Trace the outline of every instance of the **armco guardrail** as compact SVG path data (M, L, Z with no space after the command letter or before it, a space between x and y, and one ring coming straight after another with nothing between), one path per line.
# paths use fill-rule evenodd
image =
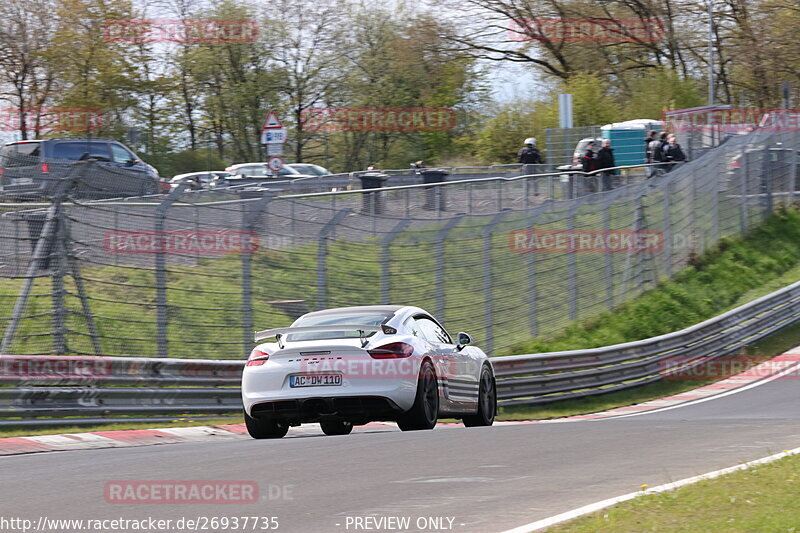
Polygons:
M0 396L0 416L21 419L0 421L1 426L52 423L98 423L98 417L232 413L240 410L239 382L243 361L223 360L195 360L113 357L23 356L0 356ZM503 405L540 404L562 399L588 396L636 386L658 380L677 372L684 372L712 359L734 353L742 347L800 319L800 281L789 286L711 319L680 331L640 341L592 349L493 358L499 397Z

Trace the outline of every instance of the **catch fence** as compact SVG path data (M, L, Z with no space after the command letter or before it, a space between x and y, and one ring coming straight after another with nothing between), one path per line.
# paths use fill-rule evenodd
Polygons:
M596 178L573 173L460 180L455 182L321 193L274 190L189 192L179 187L166 196L95 200L78 193L97 171L95 161L81 161L59 181L59 191L37 202L8 196L0 206L0 331L3 335L2 353L49 354L90 354L222 359L244 357L252 346L252 331L289 325L299 314L320 308L384 303L411 304L428 309L452 331L467 331L490 355L512 354L516 345L532 337L554 335L572 321L591 318L630 299L684 267L691 256L708 248L722 237L745 233L779 207L793 201L797 180L798 134L757 132L732 139L702 157L646 180L641 170L622 170L614 179L614 190L599 192Z

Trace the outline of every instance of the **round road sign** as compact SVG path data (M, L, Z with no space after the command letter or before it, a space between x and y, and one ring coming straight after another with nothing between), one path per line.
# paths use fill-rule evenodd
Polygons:
M271 171L276 172L280 171L283 167L283 161L281 157L270 157L268 162L268 166Z

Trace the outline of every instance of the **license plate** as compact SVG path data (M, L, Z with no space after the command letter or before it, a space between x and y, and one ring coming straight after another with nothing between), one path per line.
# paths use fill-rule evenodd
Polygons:
M304 375L296 375L290 376L290 387L294 388L299 387L322 386L342 386L342 374L306 374Z
M33 179L31 178L14 178L11 182L15 185L29 185L33 183Z

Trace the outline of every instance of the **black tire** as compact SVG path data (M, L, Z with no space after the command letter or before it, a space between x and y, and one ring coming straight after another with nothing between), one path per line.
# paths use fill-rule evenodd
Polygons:
M402 415L397 422L400 429L404 431L433 429L438 421L439 401L438 383L432 362L426 360L422 364L419 375L415 402L411 409Z
M258 419L251 417L245 412L244 415L246 428L250 436L255 439L276 439L284 437L288 431L288 423L265 419Z
M320 424L322 430L325 434L330 436L339 435L346 435L350 434L353 428L352 422L344 420L330 420L326 421L321 421Z
M466 427L492 426L497 410L497 400L495 380L489 367L484 365L481 372L479 388L478 411L475 415L465 416L462 421Z

